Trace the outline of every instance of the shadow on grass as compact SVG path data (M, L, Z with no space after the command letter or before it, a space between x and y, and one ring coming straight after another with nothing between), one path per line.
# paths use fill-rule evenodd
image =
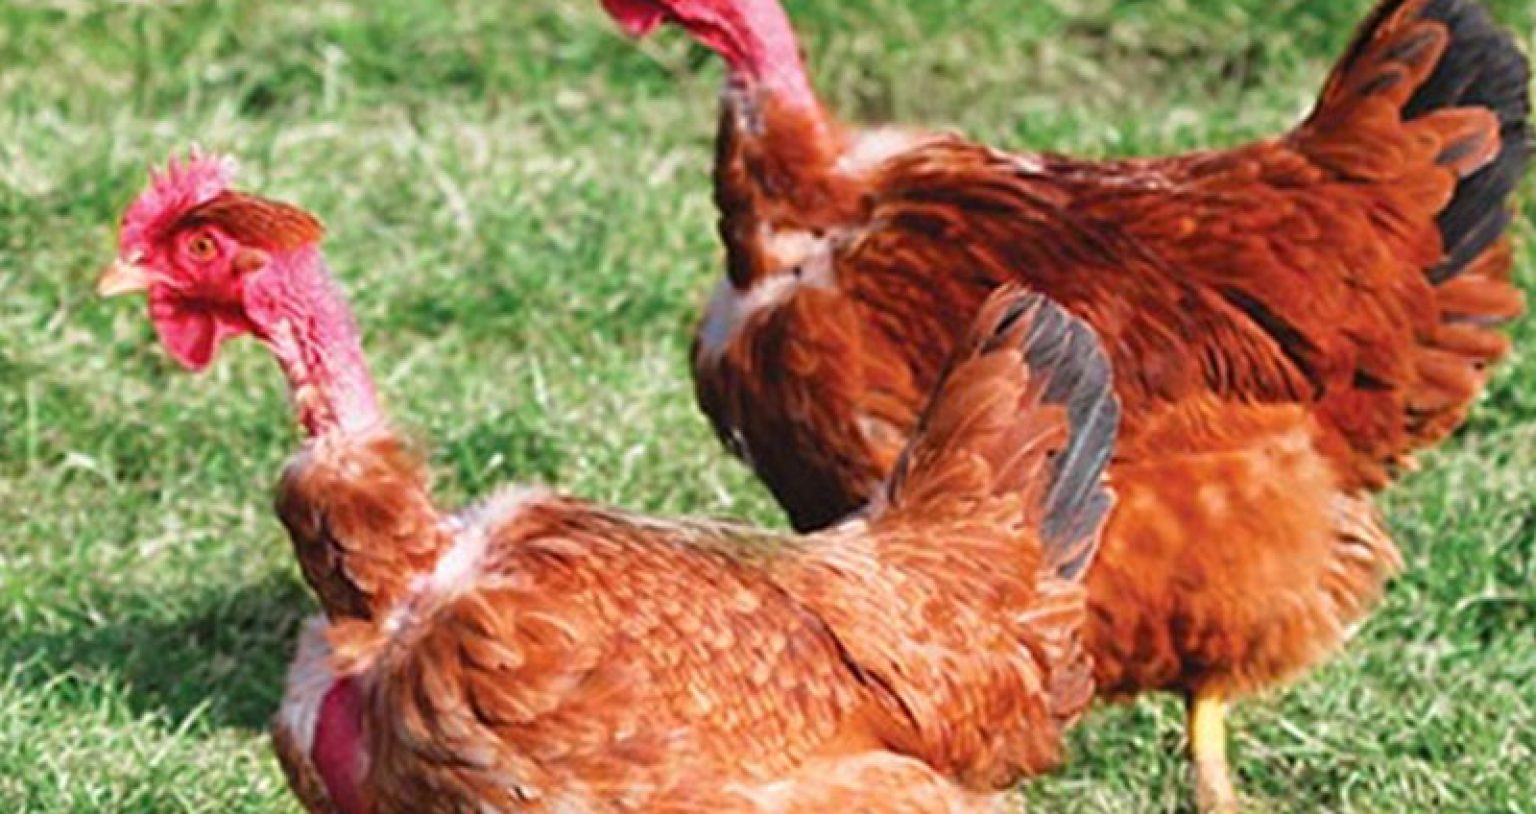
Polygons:
M85 696L88 688L103 683L121 688L134 715L163 715L176 724L195 716L217 727L263 729L281 699L283 680L300 620L317 611L302 582L287 574L279 573L237 589L171 597L151 594L115 595L102 604L112 617L78 615L60 621L56 630L14 630L0 637L0 660L13 666L14 681L56 694Z

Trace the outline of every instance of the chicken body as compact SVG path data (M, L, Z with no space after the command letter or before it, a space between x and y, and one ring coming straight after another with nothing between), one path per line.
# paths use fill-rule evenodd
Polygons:
M805 208L756 199L738 211L727 206L723 230L754 237L730 244L733 274L771 291L788 271L793 281L768 305L729 289L712 303L695 348L698 396L726 440L765 478L800 528L814 528L878 487L916 421L912 409L937 376L953 340L948 322L1019 270L1101 329L1129 415L1110 475L1121 498L1099 563L1089 577L1095 611L1091 624L1100 693L1113 696L1151 689L1227 694L1248 692L1290 676L1333 650L1378 595L1400 558L1378 524L1362 479L1372 472L1312 396L1309 380L1259 324L1224 298L1153 258L1119 226L1085 229L1064 202L1111 187L1104 171L1029 175L1021 160L944 136L881 162L874 177L865 229L804 223ZM1242 286L1256 284L1243 265L1212 264L1232 285L1231 299L1247 302ZM1212 192L1205 203L1227 208L1219 217L1186 220L1221 227L1245 201ZM1297 229L1232 235L1265 243L1295 239ZM1118 182L1129 188L1158 189L1150 168ZM724 164L723 189L758 191ZM1370 312L1359 290L1344 285L1350 308ZM1162 198L1171 210L1192 202L1194 192ZM1304 190L1287 193L1298 211L1307 211ZM933 275L929 268L975 269L971 274ZM722 312L740 319L727 330L717 328ZM1342 331L1343 309L1322 323ZM1382 324L1383 331L1406 330L1407 321ZM1292 279L1270 291L1302 290Z
M917 813L992 811L1013 781L1059 762L1062 732L1092 698L1091 667L1080 640L1085 602L1080 580L1110 503L1097 481L1115 425L1107 368L1086 328L1038 298L1011 295L988 304L969 352L948 378L904 466L868 514L811 537L791 538L726 524L648 519L537 490L514 490L448 520L431 507L424 471L389 433L322 435L291 467L279 491L279 512L328 615L305 630L273 739L296 792L313 812L807 812L839 809Z
M890 469L969 313L994 286L1011 281L1048 294L1096 327L1112 360L1126 421L1110 476L1121 499L1090 580L1090 639L1100 693L1111 696L1166 689L1189 695L1202 796L1214 808L1234 804L1218 733L1223 700L1291 677L1336 650L1372 605L1401 559L1377 520L1370 498L1411 455L1457 426L1508 343L1495 328L1523 311L1523 296L1510 282L1509 197L1528 159L1528 70L1515 46L1471 0L1386 0L1367 19L1305 124L1283 137L1233 149L1157 159L1099 162L1052 155L1004 153L956 136L900 129L851 130L826 115L805 80L786 20L773 0L605 0L610 12L634 34L671 20L720 52L732 66L718 132L715 193L729 265L698 330L693 355L698 400L724 442L762 478L799 529L815 529L862 503Z
M624 515L543 492L513 492L456 522L451 545L381 632L369 626L312 626L274 731L296 778L312 770L310 809L327 812L327 797L346 799L341 760L315 749L337 730L352 732L345 755L367 766L355 779L366 788L367 808L340 807L339 811L776 811L774 784L836 754L885 751L871 726L882 714L875 689L850 660L823 619L742 554L774 542L743 528L665 523ZM929 811L983 810L920 761L913 764L944 791ZM374 454L363 444L313 466L369 466L351 458ZM326 700L339 693L357 696L346 704Z
M278 743L295 744L285 762L297 776L314 769L337 798L346 794L340 758L316 750L333 729L353 732L346 755L367 765L357 776L371 807L339 811L813 811L793 801L818 784L826 794L890 798L890 811L990 811L988 794L961 789L932 766L946 766L943 742L963 743L952 759L1010 779L1020 770L1039 771L1055 762L1059 726L1085 702L1086 684L1059 708L1035 700L1052 669L1044 660L1046 643L970 619L982 632L963 634L986 656L973 663L995 672L960 678L962 695L1000 704L1000 720L1035 720L1041 725L995 734L940 704L938 717L922 720L922 735L892 717L901 702L857 663L823 613L793 592L810 555L767 554L784 543L740 527L670 523L625 515L545 493L516 493L493 501L461 525L453 544L381 634L370 626L313 627L296 665L276 731ZM879 769L906 779L925 778L923 794L868 781ZM915 758L891 750L887 737L901 731L918 750ZM358 695L344 706L326 700L338 692ZM902 599L890 594L872 603L895 607ZM355 709L356 723L336 717Z

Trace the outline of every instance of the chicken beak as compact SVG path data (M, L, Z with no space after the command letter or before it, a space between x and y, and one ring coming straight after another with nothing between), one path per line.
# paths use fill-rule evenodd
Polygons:
M104 271L97 282L96 291L99 296L108 297L144 291L148 289L152 281L151 273L132 259L118 258Z

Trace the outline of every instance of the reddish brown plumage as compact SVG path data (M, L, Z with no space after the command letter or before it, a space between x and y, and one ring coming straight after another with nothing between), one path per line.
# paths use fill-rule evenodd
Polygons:
M1328 81L1316 111L1290 135L1229 150L1158 159L1094 162L1053 155L1012 155L947 135L841 128L813 104L786 103L736 70L724 98L715 181L730 274L713 299L693 349L698 400L723 440L747 460L801 529L817 528L867 501L915 422L917 409L974 306L998 283L1016 281L1053 297L1095 326L1111 358L1127 417L1111 479L1123 500L1089 584L1098 677L1105 691L1242 692L1280 680L1333 651L1370 606L1400 561L1370 506L1369 492L1384 485L1413 452L1455 429L1508 344L1496 327L1523 312L1523 295L1510 283L1509 197L1528 157L1527 69L1518 51L1471 0L1385 0Z
M281 202L233 190L226 190L211 200L189 211L182 219L182 226L192 226L202 223L216 224L245 245L270 251L287 251L319 242L324 238L324 227L315 216L297 207Z
M1104 548L1088 578L1091 611L1090 636L1100 693L1112 698L1148 689L1171 689L1229 697L1245 694L1290 676L1330 654L1377 599L1385 579L1402 563L1366 495L1339 490L1326 457L1317 449L1316 420L1296 405L1234 405L1213 400L1187 409L1150 429L1113 469L1112 479L1121 499L1107 529Z
M425 465L392 434L382 431L369 437L320 437L290 465L277 489L276 512L287 530L306 579L331 620L377 621L409 592L411 577L429 569L451 542L451 531L433 504Z

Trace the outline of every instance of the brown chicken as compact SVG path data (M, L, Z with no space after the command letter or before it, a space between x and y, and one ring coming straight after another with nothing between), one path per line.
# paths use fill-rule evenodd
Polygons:
M1286 136L1229 150L1155 159L1097 162L1054 155L1001 152L945 133L845 127L826 113L810 86L788 19L775 0L603 0L608 12L633 36L673 22L728 61L714 182L728 267L700 325L693 352L698 400L727 446L751 465L802 531L819 528L867 501L893 465L929 390L978 303L998 284L1013 281L1047 294L1095 326L1111 359L1126 421L1110 477L1121 498L1090 581L1091 641L1101 693L1113 696L1159 689L1187 694L1198 792L1209 808L1233 806L1222 724L1226 700L1292 676L1335 650L1375 600L1400 558L1378 524L1368 493L1385 485L1415 450L1440 440L1459 424L1508 342L1495 328L1523 312L1523 295L1510 283L1509 200L1529 155L1528 65L1510 40L1472 0L1387 0L1372 13L1329 78L1314 113Z
M296 793L312 813L363 814L454 812L974 812L994 809L1012 782L1059 762L1062 730L1092 700L1091 667L1079 635L1087 612L1080 578L1093 555L1111 500L1102 483L1119 411L1093 332L1040 295L1004 289L984 305L891 478L862 512L823 532L795 538L728 524L644 518L536 488L512 488L465 512L443 513L433 501L425 466L391 431L377 401L355 327L319 253L319 221L295 207L229 189L230 165L198 157L157 177L124 216L119 259L100 282L103 294L147 290L152 321L171 357L193 370L208 366L223 339L250 333L270 349L287 377L308 442L282 478L276 507L325 614L305 628L274 730L275 745Z

